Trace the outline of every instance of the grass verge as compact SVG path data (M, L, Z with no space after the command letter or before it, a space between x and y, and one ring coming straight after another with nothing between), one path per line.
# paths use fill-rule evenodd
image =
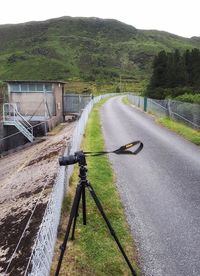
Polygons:
M130 103L127 96L125 96L122 98L122 102L127 105L130 105Z
M77 221L77 225L75 235L75 240L69 243L63 262L60 275L90 275L94 276L113 275L131 275L128 267L115 242L110 234L91 197L87 191L87 225L83 227L81 211ZM115 184L115 179L113 171L107 157L96 157L87 158L88 168L88 177L94 189L104 208L105 212L126 252L138 274L136 275L140 275L140 271L137 265L137 257L136 248L132 239L129 228L126 222L123 208ZM99 114L99 109L102 104L102 102L95 106L90 116L87 126L83 143L83 150L92 151L100 151L104 149L104 142L101 129ZM60 253L58 248L63 239L66 227L68 214L78 179L78 167L76 167L71 180L67 198L65 198L63 206L63 211L56 250L52 268L51 276L55 270L59 253Z
M169 118L160 118L156 120L156 121L160 124L177 133L182 136L186 139L197 145L200 145L200 131L195 130L181 123L175 121Z

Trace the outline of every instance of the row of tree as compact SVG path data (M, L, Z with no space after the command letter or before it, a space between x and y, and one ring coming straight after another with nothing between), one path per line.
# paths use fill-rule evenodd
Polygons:
M153 72L148 89L147 90L147 95L155 98L156 97L163 98L167 96L176 96L182 94L184 89L181 88L190 87L194 92L200 88L200 50L195 48L196 49L188 50L181 54L179 50L176 50L172 53L168 53L164 51L159 52L155 58L153 64Z

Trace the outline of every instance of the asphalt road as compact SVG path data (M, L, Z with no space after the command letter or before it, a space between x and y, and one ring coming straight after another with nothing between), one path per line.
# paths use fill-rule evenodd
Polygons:
M109 155L117 177L117 183L131 230L138 246L142 269L145 275L152 276L187 276L200 276L200 149L196 146L161 126L157 125L154 121L152 117L130 106L127 106L121 102L121 96L108 100L101 110L102 126L107 149L113 150L122 145L137 140L141 140L144 144L144 149L137 156L121 155Z

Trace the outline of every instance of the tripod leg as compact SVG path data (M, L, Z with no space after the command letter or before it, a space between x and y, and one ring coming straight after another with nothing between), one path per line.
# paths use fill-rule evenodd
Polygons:
M78 215L78 211L80 203L81 196L83 193L84 188L85 190L84 185L81 181L79 185L81 186L80 191L78 195L77 203L75 213L73 224L72 235L71 234L71 238L73 241L75 237L75 233L76 223Z
M58 276L61 266L64 255L64 254L66 247L69 236L69 235L73 220L74 219L76 215L77 207L79 203L80 200L82 187L81 184L79 184L76 189L76 191L74 199L71 210L67 227L65 235L64 240L60 248L61 250L60 256L58 262L58 264L56 270L55 276Z
M90 193L94 200L97 207L106 223L108 228L109 228L111 234L115 240L126 262L130 269L133 276L136 276L136 273L131 264L123 248L116 235L114 230L111 225L108 219L98 198L94 190L89 182L87 182L87 187L90 192Z
M85 185L84 183L82 190L82 204L83 218L83 224L86 225L86 198L85 189Z
M81 197L82 194L82 204L83 220L83 224L86 225L86 200L85 189L85 185L83 182L81 185L81 191L79 199L78 197L78 202L76 212L74 219L74 221L73 226L71 239L74 240L75 231L76 223L78 215L78 211Z

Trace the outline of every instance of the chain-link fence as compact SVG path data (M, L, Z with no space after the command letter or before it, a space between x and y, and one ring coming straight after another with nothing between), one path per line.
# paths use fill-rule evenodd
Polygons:
M194 128L199 129L200 129L200 105L198 104L194 104L185 102L177 101L169 99L170 100L157 100L129 94L128 97L129 101L138 107L139 107L147 111L160 117L164 116L165 117L170 117L174 119L182 122Z
M57 176L45 213L37 235L33 249L24 275L35 276L45 276L49 275L54 248L55 242L56 242L57 230L59 224L60 216L61 212L62 202L68 181L73 171L73 166L61 167L60 166ZM82 138L89 114L94 104L102 99L102 98L114 95L115 94L107 94L107 95L96 97L88 103L81 116L77 124L75 129L71 140L70 145L65 151L65 155L72 154L79 149Z
M92 98L92 96L91 95L73 94L65 94L64 97L64 110L65 114L70 113L81 113L82 111L85 107L90 101Z

